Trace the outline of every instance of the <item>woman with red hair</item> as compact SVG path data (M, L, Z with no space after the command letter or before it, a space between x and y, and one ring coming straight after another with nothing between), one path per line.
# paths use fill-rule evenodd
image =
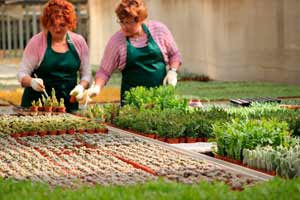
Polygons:
M165 25L156 21L146 21L148 14L143 0L122 0L117 6L115 10L121 30L113 35L107 45L98 71L95 79L95 83L88 91L89 96L94 96L99 94L101 89L106 83L115 69L122 71L121 100L121 104L124 105L124 96L125 92L136 86L155 87L164 84L169 84L175 86L177 82L177 72L176 72L181 64L181 56L171 33Z
M28 108L33 100L38 100L45 90L49 95L54 87L58 99L63 98L68 112L78 109L78 102L69 102L70 95L75 95L78 101L83 95L84 88L88 88L91 77L89 61L88 48L84 38L80 35L72 32L76 27L77 21L74 6L66 0L49 0L45 6L41 18L41 23L44 29L43 31L33 36L26 46L23 56L20 68L17 75L18 79L23 87L25 87L21 105ZM80 71L80 82L77 86L77 72Z

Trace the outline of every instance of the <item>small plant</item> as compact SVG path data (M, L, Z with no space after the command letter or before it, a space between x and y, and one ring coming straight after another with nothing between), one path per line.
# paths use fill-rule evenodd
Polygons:
M54 107L58 107L59 105L59 103L56 97L56 93L54 88L52 88L51 94L52 106Z
M63 98L60 98L59 107L65 107L64 100Z

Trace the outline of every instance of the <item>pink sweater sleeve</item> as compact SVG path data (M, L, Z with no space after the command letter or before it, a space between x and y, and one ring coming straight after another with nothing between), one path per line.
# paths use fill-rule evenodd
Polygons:
M154 22L154 26L155 26L153 29L154 34L154 39L158 41L159 42L157 42L163 52L164 58L168 66L175 62L179 62L180 64L182 63L182 59L180 53L173 36L167 27L163 24L158 22ZM163 37L160 36L163 35Z
M122 32L118 31L119 32L115 33L109 41L105 49L104 54L101 61L100 66L96 74L96 78L100 78L106 82L108 81L110 77L114 70L118 69L119 70L123 70L126 64L127 49L126 44L126 39ZM169 65L174 62L179 61L177 62L182 63L181 55L180 54L172 35L166 26L159 22L154 21L150 21L146 24L153 38L160 48L164 58L165 64ZM146 35L145 37L138 41L131 40L132 45L139 48L144 47L147 43L148 39Z
M32 72L33 71L38 68L42 60L43 56L45 53L47 46L46 37L43 37L44 32L41 32L31 38L27 44L23 54L19 69L18 68L17 77L20 83L21 82L24 76L28 75L30 76Z
M104 51L104 55L103 55L99 69L96 74L96 78L100 78L106 82L108 81L113 71L118 69L121 70L125 67L126 61L126 54L127 52L126 47L126 43L125 38L121 32L117 32L112 36L107 45Z

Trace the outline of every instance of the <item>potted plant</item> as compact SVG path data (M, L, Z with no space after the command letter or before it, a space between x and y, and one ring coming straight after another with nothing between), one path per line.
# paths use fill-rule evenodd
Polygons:
M64 99L62 98L60 98L59 107L58 108L58 112L62 112L62 113L66 112L66 108L64 103Z
M31 103L30 111L33 112L37 112L38 110L38 101L37 103L34 99Z
M44 111L47 112L52 112L52 99L50 97L46 97L48 98L45 98L44 103Z
M95 133L95 122L88 120L90 121L87 121L86 125L86 129L87 133L91 133L89 134Z
M100 124L95 124L95 133L108 133L108 130L104 125Z
M56 135L57 133L57 128L59 127L58 123L60 123L55 120L53 120L49 122L48 127L48 131L49 135Z
M10 135L11 137L16 138L20 137L21 135L18 130L11 128L9 129Z
M40 98L39 98L37 102L38 110L39 111L43 111L44 110L42 102Z
M48 133L48 127L45 125L40 124L39 131L38 130L38 135L42 137L46 136Z
M66 122L66 129L68 134L73 135L75 133L76 125L77 122L75 121L68 121L70 122Z
M54 88L52 88L51 93L52 108L53 113L54 112L57 112L58 111L59 103L56 97L56 93Z
M83 120L79 120L75 125L76 131L77 132L81 134L83 134L84 133L86 129L85 122Z

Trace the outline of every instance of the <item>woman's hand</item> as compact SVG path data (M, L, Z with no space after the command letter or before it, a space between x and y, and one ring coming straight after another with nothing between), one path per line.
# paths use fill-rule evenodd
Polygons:
M94 84L88 89L87 93L88 91L88 96L91 97L91 98L100 94L101 89L99 85Z
M177 74L176 69L172 69L168 71L166 76L165 77L163 81L163 85L171 85L175 87L177 83Z
M78 84L70 93L71 96L75 96L77 101L81 100L83 97L84 87L80 84Z
M30 86L36 91L39 92L43 92L45 89L44 83L42 79L38 78L32 78L30 82Z

